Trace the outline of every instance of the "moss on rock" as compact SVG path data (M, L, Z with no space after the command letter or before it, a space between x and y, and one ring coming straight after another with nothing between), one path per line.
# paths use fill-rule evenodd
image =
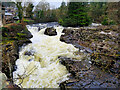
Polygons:
M23 44L27 44L32 42L28 39L32 38L32 35L31 34L26 27L26 24L25 23L21 23L17 24L13 23L8 25L7 25L1 28L2 34L2 43L0 43L2 47L2 72L5 73L8 78L8 79L12 80L12 73L15 69L15 62L19 57L19 52L18 54L19 50L19 46L20 48Z

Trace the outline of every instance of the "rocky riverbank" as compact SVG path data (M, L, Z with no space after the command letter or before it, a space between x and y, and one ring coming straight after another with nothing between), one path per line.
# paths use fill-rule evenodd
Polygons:
M78 28L65 28L63 31L64 35L61 36L61 41L72 44L83 52L89 54L90 59L91 63L89 66L90 67L87 67L88 65L85 61L84 59L81 63L81 61L72 61L72 60L67 58L63 58L61 59L63 63L72 74L71 79L61 84L61 87L64 88L113 88L120 87L120 80L119 82L120 76L120 68L119 70L120 64L120 50L119 46L120 42L120 34L119 27L117 26L100 26L98 27L88 27L82 28L84 27Z
M119 67L120 63L120 50L119 46L120 40L120 34L119 27L117 26L100 26L96 27L84 27L76 28L68 27L63 30L64 35L62 35L60 40L63 42L69 43L74 45L75 47L79 48L80 52L87 54L87 57L82 60L83 61L78 61L70 58L62 57L58 58L62 61L59 61L64 65L65 65L68 70L72 75L71 75L70 79L60 84L60 86L62 89L67 88L116 88L120 87L120 80L119 82L120 76L120 71ZM47 30L45 33L45 34L50 36L55 35L55 30L51 28L52 29L45 29Z
M117 26L98 26L100 27L95 27L89 28L91 27L81 28L68 28L64 29L63 33L66 33L61 37L61 41L63 41L67 43L71 43L77 47L81 48L79 49L83 49L87 52L91 53L91 59L92 63L93 63L99 67L104 70L108 70L106 71L111 72L117 75L119 75L120 70L119 72L120 56L120 50L119 46L120 42L120 36L119 38L120 34L119 27ZM84 47L81 47L82 46Z
M12 24L5 26L1 28L2 36L2 42L0 43L2 47L2 62L1 60L2 67L0 71L2 71L2 73L5 73L6 77L7 75L8 81L12 82L13 81L12 78L13 77L12 73L15 69L16 68L15 63L15 62L19 57L19 53L20 47L26 44L31 43L31 41L29 40L32 36L30 32L27 30L26 25L25 23L21 23L17 24Z
M70 79L60 84L61 89L68 88L113 88L120 87L120 81L119 83L120 76L120 72L119 68L120 62L120 50L119 46L120 40L120 34L119 27L117 26L100 26L96 27L77 27L79 28L66 27L63 31L64 35L61 36L60 41L72 44L79 49L80 52L77 54L86 54L86 58L85 56L82 61L78 61L71 58L61 57L59 57L61 63L66 66L67 70L71 73ZM31 41L29 40L32 36L25 26L26 25L22 23L20 24L14 24L7 26L2 27L2 44L1 42L2 48L2 67L1 71L7 75L8 80L12 82L12 72L16 69L15 62L19 57L19 53L17 52L21 49L18 47L20 47L26 44L31 43ZM47 28L44 34L51 36L55 36L56 34L56 30L52 28Z

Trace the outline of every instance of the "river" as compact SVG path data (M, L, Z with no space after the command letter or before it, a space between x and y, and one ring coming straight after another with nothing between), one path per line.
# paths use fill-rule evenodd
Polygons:
M81 57L83 57L74 53L79 51L79 49L74 47L72 44L68 44L60 41L60 36L65 33L62 33L62 32L64 28L61 26L60 26L55 22L52 23L47 23L39 24L27 25L28 30L30 31L33 36L34 37L30 39L32 43L29 44L25 46L23 46L19 52L19 60L18 58L16 62L17 68L18 69L14 72L13 73L14 83L18 85L23 88L58 88L60 83L65 81L69 79L69 77L70 73L67 71L66 67L59 63L60 60L57 58L60 56L71 58L76 58L77 60L81 60ZM57 35L55 36L49 36L44 34L45 31L47 27L53 27L56 29Z

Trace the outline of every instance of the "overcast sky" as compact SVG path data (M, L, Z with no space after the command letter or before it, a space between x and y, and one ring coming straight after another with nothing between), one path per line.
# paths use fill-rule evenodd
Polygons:
M62 1L67 2L69 0L51 0L53 1L49 0L43 0L49 3L50 4L50 8L56 8L60 7L60 6L62 2ZM32 3L36 6L41 0L33 0L36 2Z
M36 6L40 1L45 1L49 3L50 5L51 10L52 8L56 8L60 7L60 6L62 2L62 1L67 2L70 0L11 0L14 1L21 2L19 1L26 2L34 2L32 3ZM2 2L6 1L5 2L9 0L5 0Z

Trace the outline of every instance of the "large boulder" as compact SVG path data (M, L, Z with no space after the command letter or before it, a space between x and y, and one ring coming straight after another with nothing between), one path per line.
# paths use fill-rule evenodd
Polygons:
M5 88L7 85L6 81L7 79L6 75L0 71L0 90L3 88Z
M8 80L5 74L0 71L0 90L4 89L8 89L6 88L11 89L15 89L20 90L20 88L16 85L12 83L11 83L8 81L6 80Z
M53 36L57 35L56 28L55 30L52 26L52 28L47 28L44 33L46 35Z
M9 42L11 41L7 41L5 44L5 41L2 45L2 72L5 73L8 78L12 78L12 73L15 69L15 62L19 57L19 52L18 54L19 49L17 48L19 48L17 42L13 41Z

